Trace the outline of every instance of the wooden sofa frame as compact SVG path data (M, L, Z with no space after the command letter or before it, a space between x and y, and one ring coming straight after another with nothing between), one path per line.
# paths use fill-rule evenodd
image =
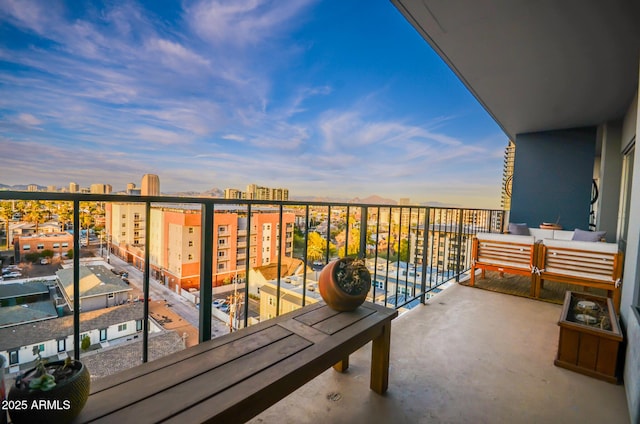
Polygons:
M592 249L594 242L571 242L571 246L564 242L545 241L539 243L538 254L537 271L535 275L535 297L539 297L545 280L607 290L608 297L612 298L616 313L620 313L621 287L621 281L623 262L623 254L620 250L610 248L611 251L599 251Z
M532 272L534 271L537 259L537 249L533 237L529 236L509 236L510 241L506 241L504 236L481 233L474 237L472 244L472 257L470 281L470 286L475 286L475 275L476 269L481 269L481 278L485 278L485 270L500 272L501 277L504 273L527 276L531 277L530 295L534 297L535 291L535 281Z

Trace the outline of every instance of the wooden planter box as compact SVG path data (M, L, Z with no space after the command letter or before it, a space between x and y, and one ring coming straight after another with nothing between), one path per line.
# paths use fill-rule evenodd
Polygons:
M611 299L592 295L567 291L565 297L562 313L558 324L560 328L558 351L555 365L612 383L618 383L618 368L619 348L623 337Z

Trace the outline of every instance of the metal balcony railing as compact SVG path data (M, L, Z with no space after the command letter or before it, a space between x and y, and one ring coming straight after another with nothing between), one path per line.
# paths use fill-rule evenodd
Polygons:
M446 208L314 202L269 201L186 197L3 191L0 195L0 200L73 202L73 228L80 228L80 202L140 203L145 205L144 219L151 216L150 212L154 204L179 204L199 207L201 216L200 229L201 244L200 265L199 342L212 338L212 289L215 275L219 273L217 251L231 247L230 244L214 246L215 213L217 206L229 211L229 205L237 206L246 221L246 230L238 230L237 236L247 237L237 247L237 260L255 257L256 241L256 224L251 222L255 214L268 210L278 215L278 228L285 228L282 234L287 238L284 249L278 248L273 261L277 263L276 288L276 311L280 311L281 289L285 256L294 256L303 260L302 274L298 276L302 283L302 306L307 302L308 270L325 264L339 256L355 256L366 259L372 275L371 301L395 308L412 307L425 301L429 292L451 279L457 280L470 266L469 262L472 236L478 232L500 232L503 227L504 212L499 210ZM149 298L151 225L146 222L140 243L145 255L138 263L143 272L143 291L145 300ZM79 232L73 232L73 299L80 299L80 247ZM283 225L283 215L294 210L304 214L304 223L295 237L286 237L286 229ZM75 359L80 357L80 309L74 308L73 348ZM148 361L149 305L145 301L143 323L143 361ZM251 261L244 261L244 269L235 270L245 276L244 298L249 299ZM320 231L321 245L310 245L310 233ZM338 252L334 237L337 232L343 235L344 245ZM249 302L244 302L241 315L248 326ZM437 259L446 256L450 259L446 263ZM313 210L313 231L309 214Z

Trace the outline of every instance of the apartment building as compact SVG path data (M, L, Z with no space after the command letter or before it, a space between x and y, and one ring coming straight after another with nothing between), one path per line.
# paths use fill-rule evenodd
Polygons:
M28 253L40 253L46 250L54 251L54 256L64 256L73 246L73 236L68 233L47 233L21 236L17 236L14 240L14 246L16 259L17 263L23 260Z
M251 230L249 231L246 211L234 206L216 208L214 216L213 255L213 285L220 285L246 273L246 268L270 264L277 261L281 237L284 241L282 256L293 257L293 228L295 217L293 212L284 212L282 218L283 230L279 229L280 221L279 210L272 208L253 208L251 218ZM151 207L149 256L152 276L173 290L199 288L200 279L201 225L201 208L196 205L163 204ZM143 205L131 204L114 204L107 207L107 224L111 229L111 252L142 268L144 253L142 249L145 222Z
M260 186L253 184L249 184L244 192L240 190L232 188L225 188L224 193L225 199L241 199L264 200L289 201L289 193L288 189L282 188L272 188Z
M160 181L158 175L152 174L145 174L142 179L141 184L141 195L156 196L160 196Z
M130 256L133 248L139 249L144 243L145 229L145 208L144 204L136 203L107 203L105 206L105 227L107 230L107 242L112 253L131 261Z
M427 244L426 242L427 255L422 256L425 248L424 241L424 226L422 225L412 228L409 239L409 263L418 265L422 265L422 258L431 258L427 261L441 271L457 270L458 264L464 265L471 252L471 238L476 234L477 230L469 228L465 229L464 227L458 241L458 228L457 224L430 224L427 235ZM458 262L458 251L460 254Z

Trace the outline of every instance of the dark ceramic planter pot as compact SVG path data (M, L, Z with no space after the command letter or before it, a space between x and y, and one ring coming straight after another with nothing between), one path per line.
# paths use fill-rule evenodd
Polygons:
M338 280L341 273L343 274L347 271L354 260L353 258L341 258L330 263L323 269L319 277L318 287L321 295L326 304L331 308L338 311L352 311L361 305L365 300L371 286L371 276L369 272L366 268L358 270L358 284L340 284Z
M75 361L71 366L78 371L66 380L57 383L55 387L48 391L32 390L28 388L18 387L14 384L8 394L8 400L13 401L12 405L20 405L20 409L12 408L9 413L13 424L58 423L70 423L80 412L88 399L90 387L90 374L82 362ZM56 361L47 363L46 368L63 365L65 361ZM30 370L27 375L34 371ZM22 408L23 404L27 408Z

